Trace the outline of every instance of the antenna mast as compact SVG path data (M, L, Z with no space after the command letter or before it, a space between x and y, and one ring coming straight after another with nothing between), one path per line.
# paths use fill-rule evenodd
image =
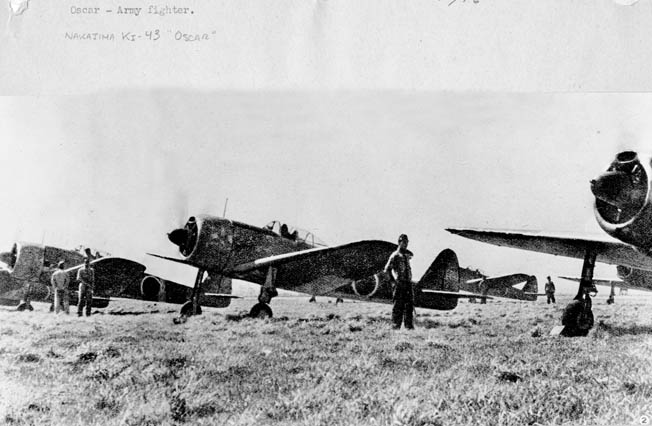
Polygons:
M226 212L228 204L228 196L225 201L225 203L223 213L223 218L226 218Z

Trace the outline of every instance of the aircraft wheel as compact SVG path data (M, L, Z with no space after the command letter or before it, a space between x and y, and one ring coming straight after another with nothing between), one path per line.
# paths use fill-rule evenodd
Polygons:
M251 310L249 315L253 318L265 319L266 318L272 318L273 315L272 310L267 304L261 303L257 303L259 304L254 305Z
M585 312L583 302L579 300L575 300L567 305L562 315L562 323L565 327L564 335L568 337L581 336L587 336L589 331L593 327L594 321L594 316L592 311Z
M614 299L610 297L610 298L607 299L607 304L610 305L615 303L615 300Z
M187 301L189 302L184 303L181 308L180 313L181 316L192 316L193 314L193 305L192 301ZM197 314L200 315L202 314L201 305L197 305Z
M31 304L23 302L22 302L17 306L16 310L21 312L26 310L33 311L34 309Z

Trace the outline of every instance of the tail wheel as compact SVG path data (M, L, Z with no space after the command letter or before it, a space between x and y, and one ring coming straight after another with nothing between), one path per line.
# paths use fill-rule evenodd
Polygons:
M253 318L265 319L266 318L272 318L273 315L272 310L267 304L261 303L257 303L259 304L254 305L251 310L249 315Z

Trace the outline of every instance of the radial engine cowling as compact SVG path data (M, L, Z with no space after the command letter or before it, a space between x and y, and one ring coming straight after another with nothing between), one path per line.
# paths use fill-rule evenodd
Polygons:
M178 247L181 254L190 262L196 266L209 271L223 271L229 264L233 242L233 226L231 221L217 217L205 215L189 217L189 219L183 228L176 229L168 234L168 239Z
M141 280L140 287L141 296L144 300L153 301L165 301L165 285L162 280L157 277L153 276L146 276Z
M635 151L625 151L618 154L605 173L591 181L591 189L595 197L594 212L598 223L602 229L610 235L622 241L644 249L652 248L652 233L650 229L652 222L652 207L650 201L650 177L652 169L648 160L641 161Z

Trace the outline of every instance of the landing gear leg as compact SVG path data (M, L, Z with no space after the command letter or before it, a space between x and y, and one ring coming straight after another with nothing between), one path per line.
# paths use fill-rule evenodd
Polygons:
M578 293L574 299L564 310L562 317L562 324L564 328L561 334L568 337L583 336L587 336L594 323L594 316L592 310L592 305L591 294L596 294L597 290L593 282L593 274L596 256L596 252L588 248L585 254L581 278L579 286Z
M205 270L199 268L196 278L193 289L191 301L192 301L192 315L197 315L201 314L201 309L199 303L199 296L201 292L201 285Z
M273 267L269 267L265 283L261 288L258 298L259 303L253 306L250 312L250 317L255 318L271 318L273 314L272 310L269 306L271 299L277 296L278 292L274 285L277 270Z
M615 302L615 282L612 281L611 283L611 287L610 294L607 300L607 304L614 304Z
M193 315L202 315L201 307L199 303L199 296L201 292L201 285L203 277L205 270L199 269L196 277L191 296L191 300L182 305L180 312L180 316L172 320L176 324L185 323L187 320L187 318Z

